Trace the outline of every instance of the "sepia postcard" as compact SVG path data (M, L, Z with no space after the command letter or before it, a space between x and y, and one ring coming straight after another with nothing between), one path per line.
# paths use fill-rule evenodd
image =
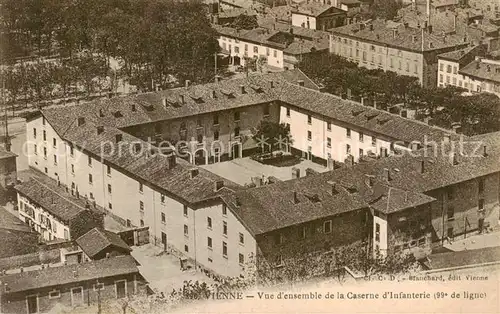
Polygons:
M77 313L114 314L187 313L500 313L500 1L494 0L0 0L0 314Z

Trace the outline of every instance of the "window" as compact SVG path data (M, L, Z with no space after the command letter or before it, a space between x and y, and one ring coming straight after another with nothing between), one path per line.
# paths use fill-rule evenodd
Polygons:
M91 166L92 166L92 160L91 156L88 156L88 165Z
M164 204L165 202L166 196L163 194L161 194L160 199L161 203Z
M440 74L439 76L439 80L442 84L443 82L443 74Z
M453 200L454 196L454 191L452 187L449 187L446 192L447 196L448 201L449 200Z
M92 199L94 199L94 196L92 192L89 193L89 198Z
M219 131L214 131L214 140L219 140Z
M184 225L183 229L184 231L184 235L187 236L188 236L188 226L186 225Z
M139 183L139 192L141 192L142 194L143 190L143 184L141 183Z
M327 147L330 148L331 148L331 138L328 137L327 140Z
M239 242L240 244L244 244L244 234L243 233L239 233Z
M223 248L222 249L222 253L223 257L227 258L227 243L223 241L222 244Z
M213 245L212 244L212 239L211 237L207 237L207 245L209 249L212 249Z
M110 176L111 174L111 169L110 165L107 165L107 175Z
M348 127L346 130L346 136L347 138L351 138L351 131Z
M53 299L61 297L60 296L60 290L52 290L54 291L50 291L49 294L49 299Z
M275 234L274 239L275 244L279 245L283 243L283 237L281 233L277 233L279 234Z
M325 234L331 233L332 231L332 221L330 220L326 221L325 221L323 225L323 230Z
M264 105L263 110L264 117L265 116L269 116L269 114L270 110L269 105Z
M308 124L312 124L312 119L311 115L308 115L307 118L307 122Z
M478 184L478 193L482 193L484 192L485 180L484 178L480 178Z
M207 217L207 227L210 229L212 229L212 221L211 217Z
M69 240L69 233L68 229L64 229L64 239Z
M166 217L165 213L162 212L161 215L161 222L165 224L166 222Z
M197 119L197 127L200 128L202 127L202 123L201 119Z
M44 171L47 175L48 171L48 168L46 167L44 169Z
M248 44L245 44L244 47L245 52L249 51L248 50Z
M377 142L377 138L373 136L372 137L372 146L376 146Z
M185 252L189 252L188 245L185 245L184 248Z
M226 235L227 236L228 231L227 222L225 221L223 221L223 235Z
M197 141L199 144L203 143L203 134L198 134L197 137Z
M443 71L444 69L444 64L442 63L440 63L440 71Z
M454 207L452 206L448 206L447 209L447 219L449 220L453 220L454 218Z
M239 254L239 264L244 264L244 255L240 253Z
M305 239L307 236L307 229L304 225L301 229L300 235L302 239Z
M222 214L223 216L227 216L227 207L224 203L222 206Z
M112 207L112 203L108 203L108 207L111 211Z
M104 290L104 283L98 283L93 285L93 290L96 291L100 290Z
M290 108L286 108L286 116L289 117L290 117Z
M453 68L453 73L456 74L457 74L457 68L455 65Z
M240 136L240 129L239 127L235 127L234 130L234 136L236 137Z
M184 217L185 215L187 218L188 214L188 209L187 205L184 205L183 210Z
M363 133L360 132L359 135L359 141L362 142L364 141L364 137Z
M275 50L273 50L273 54L274 58L277 58L277 51Z
M256 55L258 52L258 46L254 46L253 49L253 51Z
M327 122L327 131L331 131L331 123L329 122Z
M364 154L364 150L363 149L359 149L359 155L361 158Z
M484 210L484 199L479 199L478 202L478 210Z
M140 209L140 211L144 211L144 205L143 201L139 201Z
M92 174L90 174L88 175L89 183L89 184L93 184L93 179Z
M55 138L53 138L53 147L57 147L57 139Z
M266 47L266 55L269 56L270 56L270 51L268 47Z
M57 159L57 155L54 155L53 157L54 161L54 165L57 165L58 161Z
M37 150L38 152L37 146L38 145L34 144L34 154L37 155Z
M182 131L186 131L187 127L186 126L186 122L181 122L180 126L180 130Z
M239 47L237 46L234 47L234 52L237 54L239 54Z
M162 128L161 124L156 124L154 128L155 129L155 133L157 134L161 134L162 132Z
M33 128L33 136L36 140L37 134L37 132L36 128Z
M312 139L312 132L310 131L309 130L307 134L307 138L310 142Z
M44 129L43 134L43 140L46 141L47 139L46 132Z
M112 194L112 188L111 184L108 184L108 194Z
M218 125L219 123L219 118L217 114L215 114L213 118L213 123L214 125Z
M379 242L380 240L380 224L378 223L376 223L375 228L375 241Z
M31 295L26 297L27 306L27 310L28 314L40 313L39 312L38 295Z
M45 146L43 149L44 154L44 158L47 158L47 149Z
M351 152L351 148L349 144L346 144L346 154L350 154Z

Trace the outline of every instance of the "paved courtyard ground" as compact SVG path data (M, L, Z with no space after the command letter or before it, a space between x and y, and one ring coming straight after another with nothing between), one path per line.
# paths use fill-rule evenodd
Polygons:
M209 284L215 283L211 279L202 273L194 270L182 271L180 267L179 259L171 254L166 254L162 252L162 248L149 244L147 245L133 247L132 255L141 265L139 268L140 272L149 283L150 287L154 290L156 289L160 292L164 292L166 295L171 293L173 289L178 289L182 287L184 281L200 281Z
M236 183L243 185L246 183L251 183L251 177L272 176L284 181L292 179L292 167L300 168L301 176L305 176L305 169L310 168L318 172L323 172L327 171L327 168L321 165L311 162L313 161L304 160L296 165L288 167L278 167L269 165L265 165L246 157L218 163L200 166L205 169L218 175L228 179Z
M444 243L444 247L449 249L453 251L457 251L477 249L483 248L500 246L500 230L498 230L493 232L480 234L476 231L469 234L465 238L464 236L456 237L452 243Z

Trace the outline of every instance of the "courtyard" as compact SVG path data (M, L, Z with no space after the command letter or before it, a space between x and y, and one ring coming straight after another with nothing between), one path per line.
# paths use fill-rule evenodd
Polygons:
M301 160L301 162L293 166L285 167L280 167L269 165L265 165L249 158L250 157L245 157L223 162L206 165L201 166L202 168L241 185L250 184L252 177L272 176L280 180L284 181L292 179L292 168L296 168L300 169L300 177L305 176L305 172L307 168L313 169L314 171L321 172L329 170L325 167L308 160Z

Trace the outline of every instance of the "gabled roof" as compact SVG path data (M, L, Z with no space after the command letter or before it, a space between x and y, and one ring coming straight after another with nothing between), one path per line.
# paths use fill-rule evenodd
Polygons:
M94 228L89 231L77 239L76 238L76 242L88 257L92 258L107 248L111 246L124 250L129 251L131 250L129 246L116 234L112 232L105 230L101 230Z
M18 156L14 153L10 151L6 151L1 145L0 148L0 159L13 158Z
M78 264L67 265L56 267L51 267L40 270L28 271L4 276L0 276L3 287L2 293L8 294L22 291L26 291L49 287L58 286L71 283L77 283L109 277L132 274L138 273L137 263L133 257L129 255L126 255Z
M297 14L310 16L314 17L318 17L326 13L336 14L341 15L346 13L344 11L331 5L320 3L322 2L311 2L309 3L303 3L298 6L292 10L292 14Z
M500 61L491 61L478 59L473 61L464 67L459 70L459 74L467 75L472 77L495 82L500 84Z

